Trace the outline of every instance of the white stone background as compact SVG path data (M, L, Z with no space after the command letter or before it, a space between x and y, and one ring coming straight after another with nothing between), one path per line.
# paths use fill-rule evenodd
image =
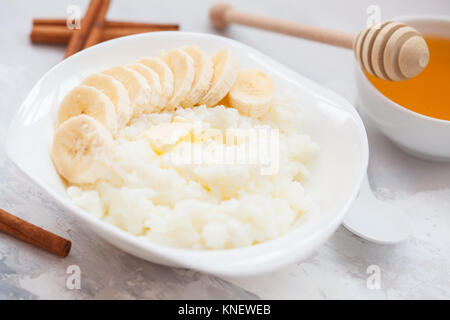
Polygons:
M187 270L174 269L146 262L120 251L86 230L13 166L6 156L3 147L9 122L22 101L37 80L63 57L64 48L31 45L28 39L32 17L64 17L68 4L76 4L85 9L87 1L76 0L50 1L3 0L0 15L0 179L0 207L72 240L74 245L70 257L60 259L0 233L0 299L106 299L168 299L172 298L251 299L265 298L312 299L346 299L450 298L450 164L434 163L412 158L395 147L362 115L367 128L371 151L369 175L373 189L378 197L407 212L413 226L413 236L406 242L393 246L376 245L357 238L342 227L308 259L270 274L242 279L222 279ZM374 4L380 6L383 19L402 14L428 13L450 15L450 0L413 1L409 0L302 1L286 0L228 0L240 9L271 16L355 33L365 26L367 6ZM254 47L316 81L340 92L354 102L353 57L351 51L234 25L224 34ZM180 23L181 30L214 33L209 24L207 12L213 1L153 0L114 0L108 14L109 19ZM80 266L82 273L81 291L66 289L67 267L74 264ZM368 289L366 268L370 265L378 265L381 271L381 290Z

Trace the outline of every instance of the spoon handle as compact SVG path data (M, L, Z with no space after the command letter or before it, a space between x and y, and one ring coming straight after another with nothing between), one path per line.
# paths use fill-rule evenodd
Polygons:
M352 207L348 212L344 219L343 224L349 231L360 237L369 241L381 244L394 244L402 241L408 238L411 232L410 227L409 218L402 210L384 202L379 200L374 196L370 187L367 174L361 186L360 192Z
M230 24L234 23L248 26L288 35L341 47L349 49L352 49L355 35L335 30L329 29L278 19L268 17L244 12L237 11L227 4L222 3L218 3L210 9L210 17L213 24L217 29L224 29Z

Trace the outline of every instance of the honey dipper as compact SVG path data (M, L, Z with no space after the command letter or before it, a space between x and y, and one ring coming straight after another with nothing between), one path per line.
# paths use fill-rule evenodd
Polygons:
M281 33L345 48L353 49L356 59L365 70L376 77L393 81L402 81L418 75L426 66L429 60L429 53L427 45L421 34L413 28L403 23L389 21L382 23L379 27L373 26L365 29L356 35L338 31L291 22L237 11L227 4L223 3L217 3L210 10L210 18L214 27L218 29L224 29L231 23L244 25Z

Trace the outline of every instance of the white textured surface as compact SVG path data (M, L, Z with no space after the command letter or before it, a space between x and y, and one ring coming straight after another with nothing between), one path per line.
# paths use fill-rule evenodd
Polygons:
M0 298L225 298L385 298L450 298L450 164L432 163L412 158L396 148L373 127L370 122L366 121L371 150L370 179L378 197L407 212L413 226L413 238L396 246L380 246L360 240L341 227L331 239L307 260L271 274L247 279L221 279L189 271L163 267L142 261L118 250L84 230L17 170L7 159L2 147L0 151L0 207L72 240L74 244L71 256L62 260L0 233ZM0 37L2 44L0 55L0 143L3 147L9 120L38 78L63 57L63 48L29 45L28 36L33 16L64 16L67 4L79 4L83 9L88 2L73 0L55 2L48 0L39 2L6 0L0 13ZM352 100L354 93L352 54L345 50L236 26L227 31L226 35L255 47L303 74L338 91ZM241 9L293 20L355 32L364 27L367 7L373 1L324 1L304 2L281 0L233 2ZM113 3L109 13L111 19L180 22L184 31L212 32L207 19L207 9L212 1L117 1ZM444 0L422 1L376 1L381 8L382 18L409 13L421 13L450 14L450 2ZM81 290L67 290L66 284L68 265L80 265L82 274ZM381 273L381 290L367 289L367 268L371 265L379 266Z

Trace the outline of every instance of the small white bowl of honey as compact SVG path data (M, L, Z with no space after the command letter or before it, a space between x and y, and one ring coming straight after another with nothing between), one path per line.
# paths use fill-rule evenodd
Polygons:
M356 78L358 94L358 104L368 115L385 135L406 152L425 159L439 161L450 161L450 17L422 15L396 17L391 20L404 22L418 30L423 36L429 48L430 58L427 67L417 76L408 80L394 82L377 78L365 72L358 66L356 70Z

